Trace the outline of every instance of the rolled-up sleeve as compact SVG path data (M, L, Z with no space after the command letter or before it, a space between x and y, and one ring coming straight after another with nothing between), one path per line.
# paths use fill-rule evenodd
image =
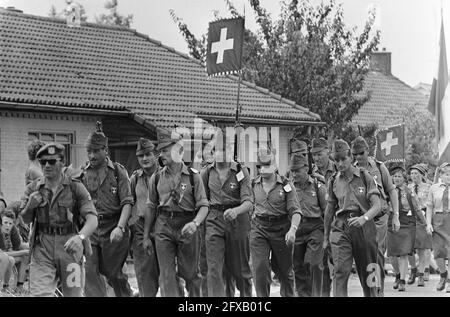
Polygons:
M123 206L127 204L133 205L134 204L134 200L131 192L131 188L129 179L128 174L125 168L121 167L119 169L118 167L119 187L119 195L120 205Z
M196 173L198 174L194 174L194 180L195 192L194 191L196 205L195 207L197 211L199 209L202 207L209 207L209 203L206 194L202 178L201 178L200 174Z
M299 199L294 186L292 182L288 182L289 186L291 187L291 192L290 190L287 194L287 211L292 218L293 214L297 213L302 215Z
M372 195L378 195L376 196L380 197L380 193L376 184L372 176L366 171L364 171L364 173L363 177L367 178L366 179L366 197L369 202Z
M96 216L97 216L97 212L92 200L92 199L88 191L84 185L80 182L81 183L76 183L76 197L80 212L81 217L86 220L86 216L89 214Z

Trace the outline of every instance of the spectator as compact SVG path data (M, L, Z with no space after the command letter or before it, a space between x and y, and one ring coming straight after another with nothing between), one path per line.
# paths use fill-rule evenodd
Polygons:
M39 150L45 144L43 141L37 140L33 140L29 145L27 150L30 163L25 173L25 184L27 185L33 181L35 179L43 176L42 170L40 165L37 159L36 160L36 155Z

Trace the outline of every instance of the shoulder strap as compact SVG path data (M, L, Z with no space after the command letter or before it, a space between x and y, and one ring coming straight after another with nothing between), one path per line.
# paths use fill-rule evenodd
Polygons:
M417 210L416 210L412 200L412 197L411 192L408 188L406 191L406 197L410 207L411 211L415 214L417 213Z
M360 176L366 189L367 189L367 185L366 172L365 174L364 169L360 168Z
M159 170L155 172L155 184L156 200L158 204L159 202L159 197L158 188L157 188L160 176L160 170Z
M206 174L206 183L204 184L206 195L209 202L210 199L210 192L209 183L209 179L211 168L212 165L208 165L205 172Z
M192 190L192 194L194 205L195 207L196 203L195 190L194 175L194 171L190 167L188 168L189 172L189 177L190 183Z
M119 165L115 162L113 162L114 170L114 176L116 180L117 184L119 184L118 166Z

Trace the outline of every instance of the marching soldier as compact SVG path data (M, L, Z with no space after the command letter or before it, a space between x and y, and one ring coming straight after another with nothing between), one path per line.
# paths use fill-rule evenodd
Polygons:
M87 258L86 267L86 297L107 297L105 281L100 274L105 276L112 287L117 297L130 297L132 292L126 276L122 271L123 266L129 252L129 232L127 224L133 203L128 175L126 169L121 165L112 161L108 156L108 139L98 126L97 131L90 134L87 139L85 145L89 162L83 169L81 180L88 190L93 200L98 213L98 227L92 236L93 254Z
M280 280L280 294L284 297L294 297L294 283L292 255L296 232L301 219L300 205L292 183L275 172L276 168L273 153L262 147L258 152L258 164L260 168L260 175L254 180L253 189L255 204L250 233L250 249L254 280L256 291L258 297L268 297L270 293L271 273L270 262L276 263L274 270ZM272 260L269 259L272 252Z
M221 147L217 145L213 151L215 162L202 170L201 174L210 206L210 210L206 222L206 252L208 273L207 278L209 296L222 297L226 296L226 281L224 281L224 274L230 274L240 292L241 297L252 297L251 271L249 264L250 253L248 236L250 229L250 220L249 215L253 205L253 197L248 169L233 161L230 151L224 152L225 144Z
M333 291L335 297L348 296L347 286L354 258L357 270L363 290L365 296L377 297L380 292L380 268L377 262L378 248L376 238L376 228L373 219L380 211L380 194L373 179L367 171L353 166L349 145L344 140L334 140L332 154L338 168L338 172L330 178L328 185L328 195L324 223L324 250L331 244L334 267ZM336 216L334 222L332 216Z
M326 205L326 190L324 185L308 174L308 160L304 157L298 156L293 158L290 169L293 176L293 182L299 199L302 212L302 216L300 226L296 234L296 239L294 249L294 258L293 262L294 266L296 291L299 297L321 297L323 284L323 261L324 251L322 247L323 243L323 215Z
M136 154L139 164L141 168L135 171L130 178L131 190L135 203L132 209L132 215L130 218L129 223L131 234L131 249L134 261L134 266L140 297L155 297L158 291L159 285L158 281L159 277L159 272L154 241L154 237L150 235L149 239L144 240L144 228L145 220L144 216L147 205L150 177L157 171L158 167L157 158L155 154L155 147L151 141L144 138L140 138L137 145ZM154 227L151 227L151 235L153 235Z
M197 170L188 167L182 162L183 152L183 145L181 137L178 133L158 130L158 142L157 150L161 151L160 158L165 166L151 177L149 187L149 208L146 213L144 239L149 239L150 227L155 218L155 243L160 272L161 291L163 296L172 297L181 297L177 276L184 279L190 297L200 297L201 277L199 271L200 238L198 228L208 214L208 203L202 180Z
M396 231L400 228L398 202L398 196L390 174L384 163L380 162L369 156L369 146L363 137L359 136L352 142L352 153L357 167L366 169L373 178L380 192L381 213L374 219L377 230L377 240L379 251L378 259L381 270L381 291L384 292L384 281L385 275L384 268L386 248L386 244L388 220L390 209L388 203L388 199L392 207L393 214L392 223Z
M33 221L34 225L31 241L30 287L32 296L45 296L54 297L58 279L61 283L63 295L67 297L78 297L82 296L84 273L83 253L88 255L90 251L90 245L86 239L94 232L97 226L97 213L88 192L81 182L70 178L61 172L64 166L64 146L57 143L48 143L39 150L36 156L43 169L43 176L32 181L26 188L21 207L21 214L26 224Z

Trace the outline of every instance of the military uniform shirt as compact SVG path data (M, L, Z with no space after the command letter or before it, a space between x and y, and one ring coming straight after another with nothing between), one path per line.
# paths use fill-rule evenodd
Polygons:
M328 184L328 181L332 175L336 172L337 172L337 169L334 162L330 159L329 158L329 162L326 169L325 168L325 173L323 174L319 171L321 170L317 168L317 173L323 176L325 180L325 184Z
M355 212L359 212L360 208L356 198L360 202L366 202L366 206L362 206L368 209L360 212L365 212L369 209L370 196L375 195L380 195L379 191L372 177L367 177L366 181L367 183L367 189L364 185L364 183L361 178L360 169L356 167L351 166L352 172L351 177L348 181L345 176L338 172L333 182L329 182L328 187L328 196L327 201L334 206L338 205L339 208L336 213L337 215L344 211ZM348 192L350 190L354 193Z
M395 189L395 185L394 185L391 177L389 172L384 163L380 163L380 169L377 168L377 164L373 158L369 157L368 159L368 163L367 167L364 167L373 177L376 183L383 189L385 193L388 193ZM356 165L358 167L359 167L357 163Z
M434 213L439 213L443 212L443 207L442 200L444 191L446 186L444 183L440 182L439 183L431 185L428 198L427 205L433 212ZM450 189L449 191L449 197L450 195Z
M323 212L326 206L326 191L325 187L321 182L317 181L318 191L316 189L315 180L310 176L308 176L308 179L305 185L301 186L299 182L294 183L299 200L302 213L303 217L314 218L318 218L323 216Z
M423 182L419 184L418 185L418 194L415 193L415 184L413 183L409 184L408 187L411 191L413 196L416 196L419 202L419 208L422 209L426 208L428 199L428 197L431 185L427 183Z
M239 182L237 178L238 173L237 170L237 162L231 162L229 171L225 181L222 186L219 174L215 164L208 168L203 169L201 173L204 185L209 187L210 195L210 205L239 205L246 201L253 203L253 195L251 189L251 183L249 174L246 168L242 168L240 176L244 177ZM207 185L206 183L208 177L207 172L209 172L209 180Z
M124 205L129 204L133 205L134 202L131 194L131 190L127 172L123 166L117 164L117 169L118 183L115 178L115 168L113 162L108 158L106 158L107 162L106 167L103 167L98 170L94 169L89 163L86 167L82 180L91 195L99 215L100 214L105 214L120 215Z
M202 207L208 207L209 205L204 188L203 181L198 173L193 173L194 188L191 187L190 176L188 168L183 162L181 171L181 175L173 175L168 167L166 166L159 171L159 178L157 188L155 188L155 181L157 173L153 174L150 180L148 205L151 210L154 211L159 207L168 207L171 211L180 212L193 212ZM172 190L176 191L175 200L171 193ZM158 191L159 201L157 199L156 190ZM195 196L195 206L194 203L194 194Z
M41 223L57 227L61 227L66 226L69 222L73 222L73 213L76 201L79 209L80 216L84 218L89 214L98 215L90 195L85 187L81 182L72 180L66 175L63 174L61 183L58 187L54 196L51 190L45 188L46 181L44 177L37 179L28 185L25 190L24 197L22 198L21 209L25 207L28 202L29 197L33 192L38 191L43 195L43 203L35 210L37 211L38 223ZM72 193L70 183L73 182L74 193ZM46 208L49 212L47 217Z
M287 182L291 189L288 193L285 191L281 176L277 174L276 177L276 181L274 187L270 189L269 193L267 194L263 187L261 177L260 175L255 179L253 188L255 203L255 215L266 216L280 216L288 214L291 216L295 213L302 214L298 197L295 191L295 188L292 182Z
M152 173L151 175L147 174L143 169L139 169L133 173L130 179L131 192L133 196L134 202L135 202L132 208L132 212L129 223L132 224L140 217L144 217L145 210L148 208L147 204L149 192L149 184Z

